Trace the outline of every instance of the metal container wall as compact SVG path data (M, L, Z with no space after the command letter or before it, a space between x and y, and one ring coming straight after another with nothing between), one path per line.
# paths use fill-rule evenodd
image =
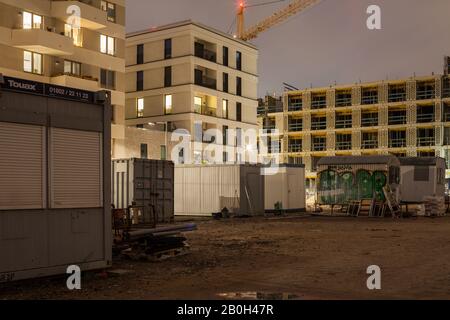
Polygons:
M77 265L83 271L111 266L112 252L110 193L111 108L109 94L105 92L98 94L8 77L0 92L0 181L9 183L0 187L0 272L0 282L4 282L66 273L68 266Z
M209 216L213 213L221 211L222 207L227 207L231 211L238 215L260 215L264 213L264 178L261 174L261 167L254 165L181 165L175 167L175 215Z
M170 161L143 159L121 159L112 161L112 197L114 206L118 209L125 209L135 203L136 206L142 207L144 223L148 223L153 222L153 205L155 208L156 218L158 223L168 223L173 222L174 216L174 164Z
M277 168L265 168L263 169L265 180L265 208L266 212L273 212L275 209L275 203L280 202L282 205L283 210L287 211L296 212L305 211L306 205L305 196L306 198L305 189L305 169L304 165L281 165Z

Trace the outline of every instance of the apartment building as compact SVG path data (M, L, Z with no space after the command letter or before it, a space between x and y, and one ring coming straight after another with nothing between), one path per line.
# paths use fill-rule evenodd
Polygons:
M235 137L231 138L225 133L233 129L239 132L249 129L257 130L257 86L258 82L257 67L258 51L254 46L222 32L192 21L185 21L169 25L127 35L126 48L126 113L127 136L122 150L123 154L141 154L142 157L170 159L171 151L167 142L174 130L183 129L188 133L190 141L199 143L204 148L211 143L222 143L229 146L238 146L244 142ZM191 160L197 162L209 162L201 150L190 150ZM185 156L182 151L177 155L183 163ZM229 154L224 154L223 159L228 161ZM150 148L151 143L158 145L158 148ZM218 134L223 134L223 138L218 139ZM160 135L148 131L159 131ZM211 133L215 128L217 133Z
M112 143L113 156L116 142L124 139L125 75L125 0L95 0L73 1L39 0L0 0L0 73L7 76L91 91L110 90L113 108Z
M397 156L436 156L445 157L450 166L450 80L448 73L450 65L447 58L444 74L396 80L391 80L368 83L317 88L287 92L282 96L283 104L268 101L261 103L258 110L260 122L270 138L278 142L264 157L274 158L285 163L302 163L306 165L308 183L314 183L316 176L316 166L319 159L324 156L364 155L379 154L393 154ZM271 133L273 129L278 129L278 135ZM446 178L450 177L448 170Z

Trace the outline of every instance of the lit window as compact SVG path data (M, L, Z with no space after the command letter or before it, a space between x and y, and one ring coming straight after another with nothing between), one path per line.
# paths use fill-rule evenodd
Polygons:
M42 69L43 60L42 55L37 53L33 53L28 51L24 51L24 71L27 72L39 74L42 74L43 68Z
M142 98L138 98L137 101L137 117L143 117L144 115L144 99Z
M170 114L172 111L172 95L165 95L165 114Z
M105 35L101 35L100 38L100 50L101 52L106 54L113 55L115 54L115 39L112 37L107 36Z
M32 53L27 51L24 51L24 71L27 72L32 72Z
M228 100L223 100L222 103L222 108L223 118L228 118Z
M33 14L29 12L23 12L22 17L22 25L23 29L41 29L42 27L42 25L43 17L39 15Z
M65 60L64 63L64 73L69 75L80 76L81 76L81 64L79 63L67 60Z
M200 97L194 97L194 104L195 110L193 110L197 113L201 113L202 103L202 98Z

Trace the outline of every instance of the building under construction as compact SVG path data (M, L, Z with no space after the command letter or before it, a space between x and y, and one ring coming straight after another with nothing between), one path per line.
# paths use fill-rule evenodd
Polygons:
M410 78L399 80L392 80L289 91L282 96L282 103L273 98L268 98L260 104L258 111L260 125L266 130L272 144L268 149L267 158L277 158L282 163L303 163L306 167L307 184L315 182L317 162L324 156L391 154L398 156L437 156L444 157L448 163L450 157L450 79L448 75L450 67L450 58L445 58L444 74ZM450 171L446 171L446 177L450 178Z

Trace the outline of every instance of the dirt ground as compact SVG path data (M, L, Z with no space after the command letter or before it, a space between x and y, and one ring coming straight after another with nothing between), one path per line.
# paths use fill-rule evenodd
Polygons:
M0 299L220 299L223 293L249 292L274 293L287 293L296 299L361 299L402 298L425 299L450 298L450 218L387 219L314 217L285 217L281 218L258 218L199 221L197 231L186 234L191 249L189 254L160 262L115 261L113 269L127 270L131 272L118 276L107 276L103 273L93 272L83 274L82 290L70 291L66 289L64 277L19 282L0 286ZM367 275L366 270L369 265L378 265L381 269L381 290L369 291L366 286Z

